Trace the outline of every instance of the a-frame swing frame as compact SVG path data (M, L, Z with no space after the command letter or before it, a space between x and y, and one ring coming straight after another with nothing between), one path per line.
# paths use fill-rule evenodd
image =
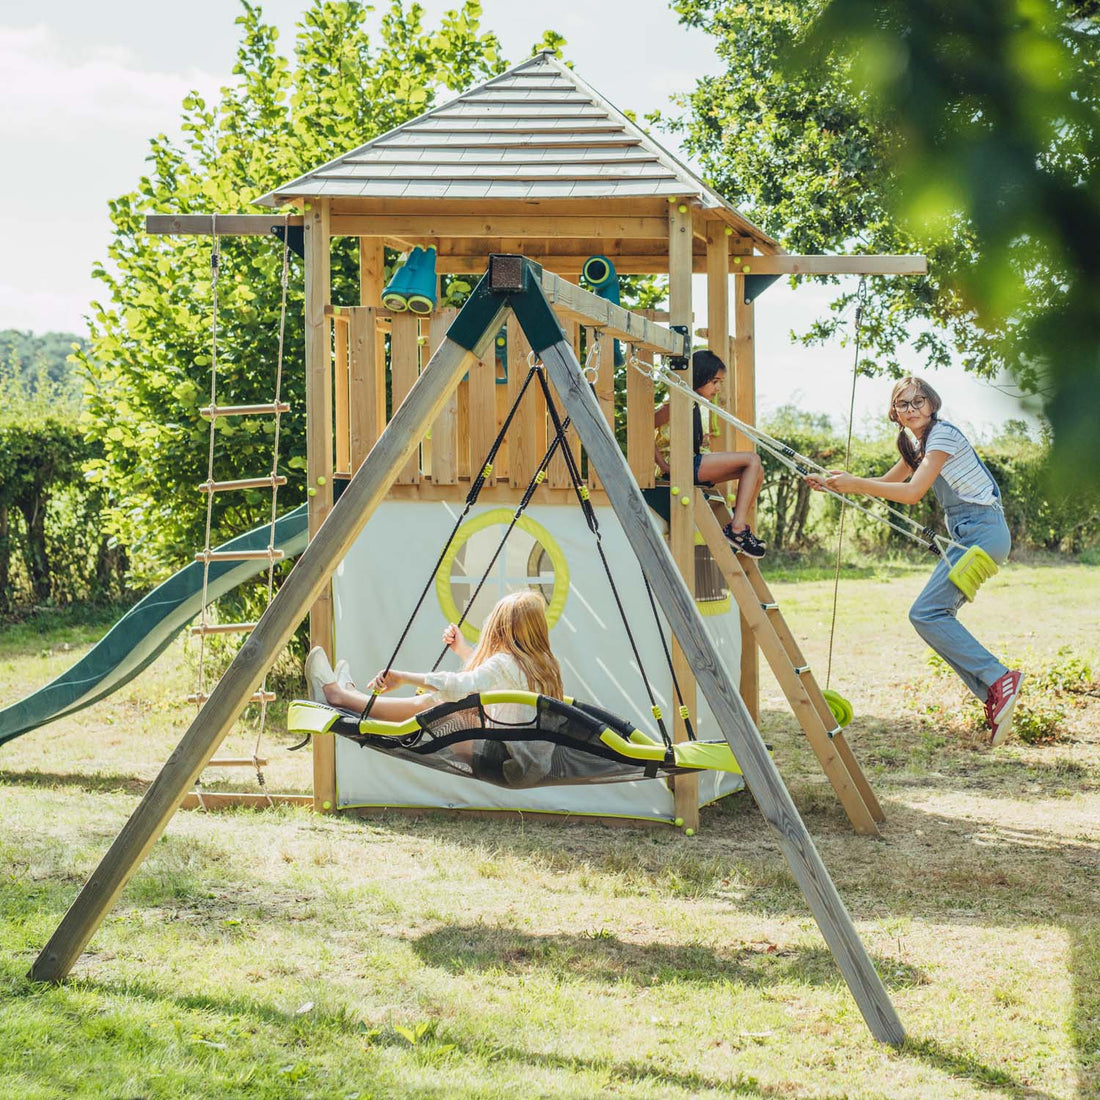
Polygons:
M486 354L507 312L514 312L532 349L542 360L651 585L655 597L743 771L748 787L771 829L872 1034L882 1042L900 1046L905 1031L752 718L723 665L666 544L650 523L648 508L542 288L549 277L522 255L490 256L490 267L417 381L180 742L36 959L29 976L36 981L60 981L66 976L220 744L236 717L387 493L393 481L470 365ZM609 333L629 339L647 338L672 354L687 355L690 338L673 333L570 286L569 293L592 299L591 308L606 319Z

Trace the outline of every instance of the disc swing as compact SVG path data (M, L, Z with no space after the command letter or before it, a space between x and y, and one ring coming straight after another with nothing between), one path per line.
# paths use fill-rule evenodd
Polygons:
M595 705L568 698L555 699L527 691L476 692L458 701L438 704L398 723L371 718L376 689L361 714L302 699L289 704L287 729L304 736L303 745L315 734L337 734L362 746L439 770L511 788L635 780L710 770L742 774L726 740L698 741L672 665L671 656L648 581L645 586L689 740L675 744L668 731L605 554L597 516L566 435L570 420L562 420L541 364L531 354L529 370L471 486L463 507L385 667L388 674L435 580L436 573L492 471L493 462L525 394L535 380L542 392L554 434L457 624L461 628L514 529L541 483L555 454L561 453L577 500L592 536L643 683L660 739L655 738L634 724ZM554 746L548 771L518 776L508 765L508 743L541 741ZM518 704L526 708L524 721L507 722L492 718L485 708L501 704ZM495 746L494 751L472 754L473 763L448 750L459 743L482 740ZM435 672L447 652L445 647L432 667Z

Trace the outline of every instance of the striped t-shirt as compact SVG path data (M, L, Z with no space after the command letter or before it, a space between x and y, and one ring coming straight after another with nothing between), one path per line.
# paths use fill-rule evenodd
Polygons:
M927 436L924 452L939 451L949 456L941 470L940 475L963 502L985 505L993 503L996 498L995 483L978 458L973 447L959 429L946 422L936 420Z

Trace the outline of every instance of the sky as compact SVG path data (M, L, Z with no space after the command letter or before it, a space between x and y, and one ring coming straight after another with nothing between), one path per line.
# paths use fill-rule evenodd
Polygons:
M143 170L150 136L177 133L181 99L193 88L211 98L230 79L237 40L236 0L192 0L184 7L140 0L36 0L0 0L0 141L6 169L0 176L0 226L9 263L0 271L0 328L84 333L89 301L101 293L90 274L94 262L105 259L110 238L107 201L133 188ZM483 0L482 24L498 33L505 56L514 62L526 56L548 26L567 37L566 58L614 105L643 114L657 107L668 112L672 94L691 91L697 77L721 71L707 34L681 26L663 0L559 0L553 5L526 4L515 0ZM824 313L835 290L806 279L794 290L778 282L758 300L756 324L758 415L789 402L846 424L851 380L851 348L805 348L789 338ZM943 413L978 436L988 438L1006 418L1028 418L1002 389L976 380L957 368L928 375L945 400ZM879 428L890 388L887 380L858 380L855 421L857 432ZM260 5L288 50L305 0L268 0ZM706 325L706 291L698 277L694 288L696 328ZM424 0L427 27L456 0ZM671 135L656 135L674 152L683 156Z

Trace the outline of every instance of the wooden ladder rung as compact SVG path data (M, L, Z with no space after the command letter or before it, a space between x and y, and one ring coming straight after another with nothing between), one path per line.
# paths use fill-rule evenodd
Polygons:
M807 664L806 665L796 666L794 668L794 672L799 675L802 675L811 672L811 666Z
M253 702L273 702L276 698L276 693L269 691L257 691L251 695L248 701ZM203 703L210 698L209 693L191 693L186 698L188 703Z
M286 402L272 402L274 403L224 406L213 405L201 408L199 411L202 416L207 417L260 415L268 414L272 415L289 412L291 406Z
M196 561L224 562L266 560L281 561L284 557L284 552L280 550L265 549L252 551L217 551L207 550L196 552L194 557Z
M281 486L287 484L287 477L269 475L265 477L224 481L217 481L209 480L197 486L200 492L210 493L217 492Z
M767 611L778 610L779 606L777 602L761 602L760 606L763 610Z
M257 622L240 622L236 623L204 624L190 628L191 636L199 636L236 633L248 633L255 629Z
M265 758L247 757L226 757L224 758L213 758L208 762L207 767L243 767L250 766L263 767L267 765L269 761Z

